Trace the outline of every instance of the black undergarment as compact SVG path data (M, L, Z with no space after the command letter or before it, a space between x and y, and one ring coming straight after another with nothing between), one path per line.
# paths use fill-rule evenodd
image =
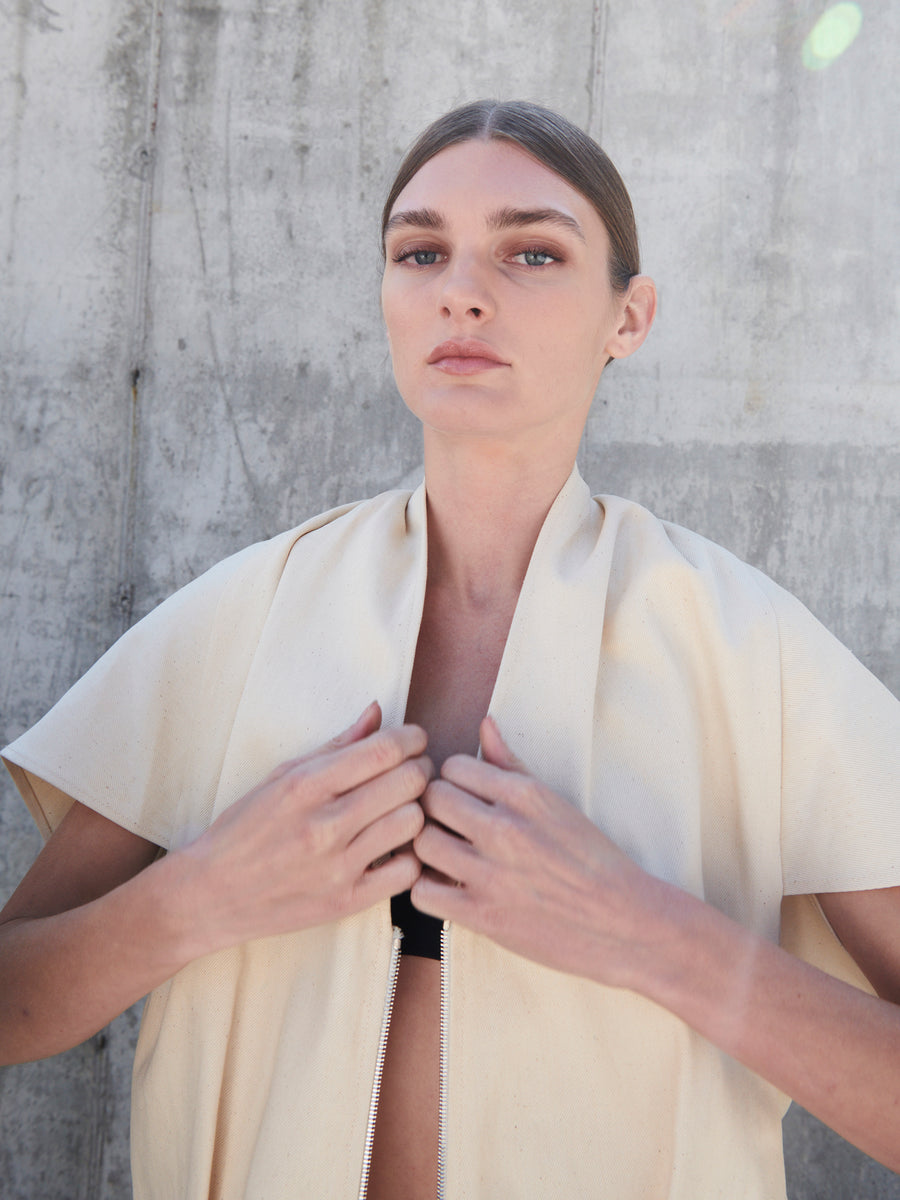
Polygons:
M403 954L440 960L441 956L441 933L443 925L442 920L422 912L414 907L411 901L410 892L406 891L391 898L392 924L400 928L404 935L400 950Z

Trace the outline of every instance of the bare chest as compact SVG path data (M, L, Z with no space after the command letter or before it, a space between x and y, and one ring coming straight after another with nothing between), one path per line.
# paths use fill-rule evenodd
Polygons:
M421 725L428 734L428 752L438 772L445 758L457 753L476 754L479 744L479 725L487 712L502 657L512 615L511 611L488 612L477 615L454 612L445 601L425 610L420 630L406 712L406 721Z

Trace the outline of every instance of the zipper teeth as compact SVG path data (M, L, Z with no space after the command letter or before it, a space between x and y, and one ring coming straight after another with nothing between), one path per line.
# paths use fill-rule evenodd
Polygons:
M365 1200L367 1194L369 1177L374 1144L375 1123L377 1114L389 1028L396 990L401 946L403 932L395 926L392 932L392 946L387 990L385 997L381 1029L369 1110L359 1196L359 1200Z
M437 1200L444 1200L446 1177L446 1127L448 1092L448 1040L450 981L449 946L450 922L445 920L441 932L441 989L440 1012L440 1078Z

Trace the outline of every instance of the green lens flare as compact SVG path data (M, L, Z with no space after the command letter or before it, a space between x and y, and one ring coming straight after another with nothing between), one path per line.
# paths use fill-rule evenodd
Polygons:
M825 68L846 51L859 34L863 19L861 7L857 3L842 2L832 5L818 20L806 38L802 50L803 63L808 69L817 70Z

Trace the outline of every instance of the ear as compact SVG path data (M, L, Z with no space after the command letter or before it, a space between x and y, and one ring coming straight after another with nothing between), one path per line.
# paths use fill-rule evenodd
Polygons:
M640 347L649 332L656 312L657 296L655 284L649 276L637 275L630 280L628 288L619 305L620 324L605 346L606 353L613 358L624 358L630 355Z

